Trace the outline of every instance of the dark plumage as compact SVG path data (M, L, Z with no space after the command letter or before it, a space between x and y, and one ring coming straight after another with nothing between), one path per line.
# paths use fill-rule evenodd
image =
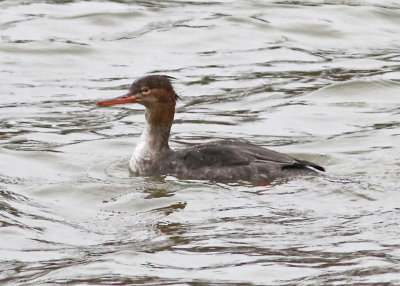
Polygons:
M315 175L319 173L315 170L325 171L323 167L307 161L296 159L287 155L254 145L238 141L217 141L211 143L198 145L193 147L176 151L159 162L159 164L155 165L151 173L164 174L169 174L181 177L195 179L204 179L216 181L234 180L238 179L248 181L270 180L279 177L289 177L301 175Z

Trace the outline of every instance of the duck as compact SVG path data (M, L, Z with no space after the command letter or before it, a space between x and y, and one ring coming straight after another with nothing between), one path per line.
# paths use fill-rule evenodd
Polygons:
M129 167L133 174L139 176L158 176L169 175L178 178L194 180L204 180L220 182L231 181L246 181L253 182L260 181L269 182L279 178L288 178L307 175L316 176L326 171L323 167L315 163L303 160L243 141L237 140L220 140L176 150L171 149L169 145L169 138L174 119L176 103L180 98L175 91L171 81L176 78L165 75L148 75L139 78L134 81L125 95L110 99L96 102L97 106L103 107L120 104L137 103L145 107L145 115L146 125L130 160Z

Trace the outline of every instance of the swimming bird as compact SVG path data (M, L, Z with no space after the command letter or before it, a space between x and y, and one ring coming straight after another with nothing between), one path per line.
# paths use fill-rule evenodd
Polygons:
M149 75L137 79L130 87L128 93L123 96L108 100L97 102L97 106L106 106L118 104L139 103L145 107L145 118L147 123L131 158L129 166L133 173L141 176L164 175L172 175L179 178L218 181L271 181L277 178L286 178L301 175L316 175L325 171L323 167L311 162L297 159L287 155L245 142L230 140L216 141L178 150L172 150L168 144L171 128L174 118L176 102L179 98L174 89L171 82L172 77L161 75Z

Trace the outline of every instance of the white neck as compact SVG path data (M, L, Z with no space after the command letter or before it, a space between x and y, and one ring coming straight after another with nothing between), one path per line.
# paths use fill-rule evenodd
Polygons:
M167 124L162 124L156 125L147 123L147 124L140 138L140 140L135 149L131 159L130 166L133 172L142 175L146 175L157 161L163 158L164 156L173 152L169 147L168 142L171 126Z

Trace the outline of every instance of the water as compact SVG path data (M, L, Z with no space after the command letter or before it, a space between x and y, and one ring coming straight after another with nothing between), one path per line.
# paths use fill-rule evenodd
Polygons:
M399 177L400 173L400 7L396 1L349 1L209 1L205 2L159 1L0 1L0 143L0 236L0 284L6 285L288 285L400 285ZM305 177L259 186L243 183L228 185L199 181L182 181L172 177L144 178L131 176L128 169L130 155L144 126L143 107L132 105L98 108L94 101L124 94L133 79L149 73L160 73L178 77L175 86L181 98L171 136L171 147L179 148L217 139L239 138L321 164L329 171L327 177Z

